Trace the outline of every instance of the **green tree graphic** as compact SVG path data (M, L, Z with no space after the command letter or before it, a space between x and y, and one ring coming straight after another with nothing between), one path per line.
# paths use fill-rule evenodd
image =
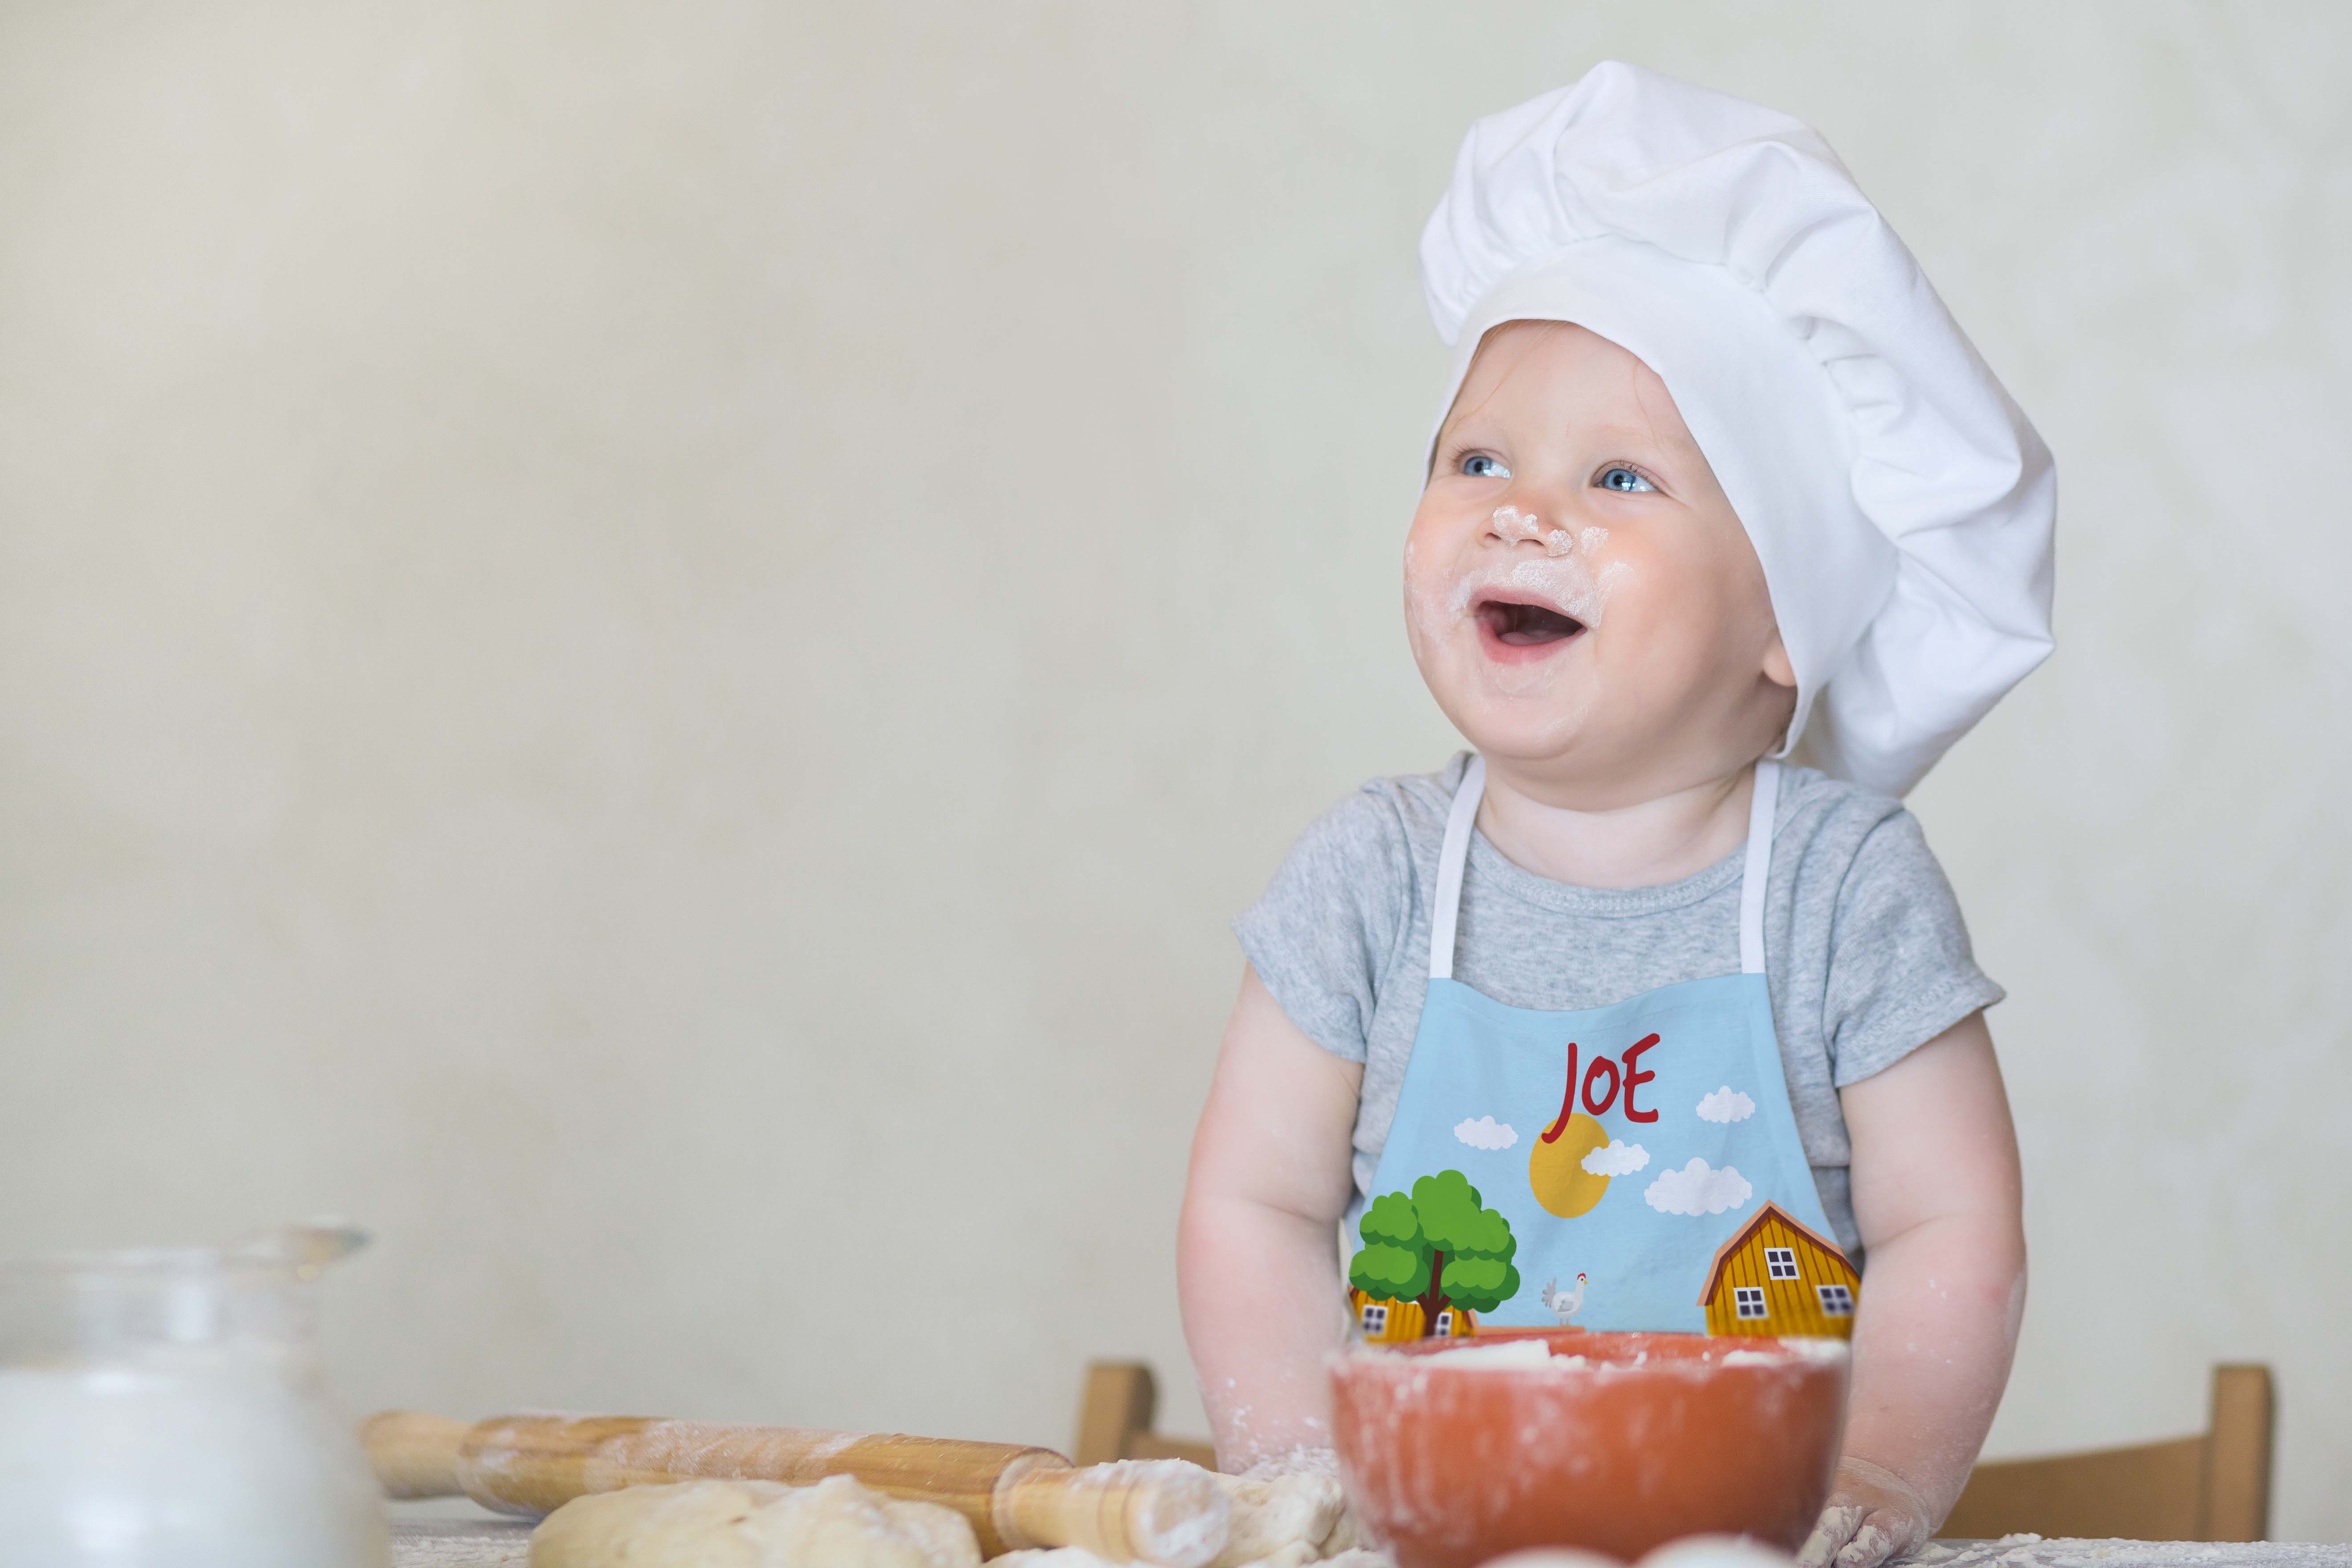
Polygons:
M1358 1227L1365 1244L1351 1261L1349 1283L1374 1297L1416 1301L1423 1308L1423 1336L1433 1335L1438 1314L1449 1306L1488 1312L1516 1294L1520 1278L1512 1263L1517 1243L1505 1216L1482 1205L1480 1194L1461 1172L1449 1170L1416 1180L1409 1195L1401 1190L1379 1197L1367 1209Z

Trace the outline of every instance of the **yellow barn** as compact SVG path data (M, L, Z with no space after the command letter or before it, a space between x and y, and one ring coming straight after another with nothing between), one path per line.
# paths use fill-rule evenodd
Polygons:
M1422 1338L1426 1318L1423 1308L1416 1301L1372 1297L1361 1289L1350 1289L1350 1299L1358 1324L1367 1340L1378 1342L1409 1342ZM1439 1311L1435 1337L1466 1337L1475 1332L1475 1315L1466 1309L1449 1307Z
M1769 1202L1717 1252L1698 1301L1706 1312L1707 1333L1718 1335L1805 1335L1851 1338L1859 1278L1839 1247L1791 1217L1777 1205Z

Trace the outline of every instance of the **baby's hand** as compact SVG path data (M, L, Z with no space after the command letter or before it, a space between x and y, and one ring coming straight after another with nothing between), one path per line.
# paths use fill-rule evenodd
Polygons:
M1849 1458L1840 1460L1830 1496L1816 1528L1798 1554L1799 1568L1870 1568L1925 1543L1933 1527L1927 1506L1916 1489L1895 1472L1865 1459Z

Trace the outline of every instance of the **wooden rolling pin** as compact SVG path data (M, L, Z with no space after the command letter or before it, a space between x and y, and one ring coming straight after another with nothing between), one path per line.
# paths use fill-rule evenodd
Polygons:
M1202 1568L1224 1548L1231 1519L1224 1493L1206 1472L1176 1460L1130 1461L1080 1468L1052 1449L991 1443L623 1416L499 1416L471 1425L422 1412L387 1411L362 1423L362 1438L378 1480L388 1498L407 1499L465 1495L497 1511L539 1517L581 1495L703 1478L812 1484L827 1476L847 1475L887 1496L953 1507L971 1523L985 1557L1027 1547L1078 1546L1113 1562L1138 1561L1171 1568Z

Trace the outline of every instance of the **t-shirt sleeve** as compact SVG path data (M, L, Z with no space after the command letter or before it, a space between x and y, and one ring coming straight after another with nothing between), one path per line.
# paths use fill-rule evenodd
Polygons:
M1410 907L1412 870L1405 832L1393 804L1369 791L1344 802L1314 823L1298 839L1259 900L1234 921L1233 928L1249 963L1291 1021L1323 1047L1349 1061L1364 1062L1378 993Z
M1977 966L1958 902L1914 816L1896 810L1870 829L1844 877L1836 903L1824 1006L1824 1036L1830 1041L1833 1084L1843 1088L1878 1073L1979 1009L1999 1002L2006 994Z

